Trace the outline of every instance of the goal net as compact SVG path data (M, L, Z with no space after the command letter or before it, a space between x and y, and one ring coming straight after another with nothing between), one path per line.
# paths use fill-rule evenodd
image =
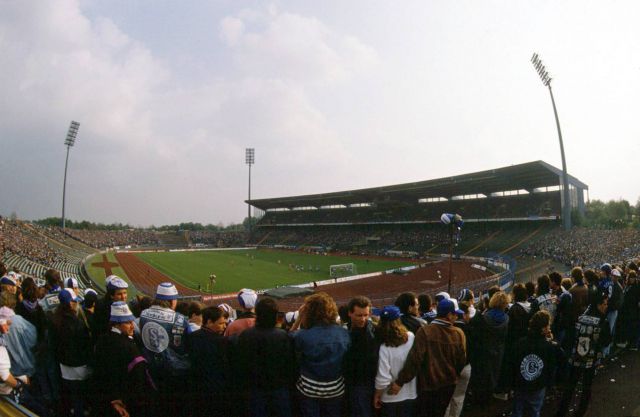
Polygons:
M355 275L357 274L357 269L355 263L349 263L345 264L331 265L330 268L330 278L338 278Z

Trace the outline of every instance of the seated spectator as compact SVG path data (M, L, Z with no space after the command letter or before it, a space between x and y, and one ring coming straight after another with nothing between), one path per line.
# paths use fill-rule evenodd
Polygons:
M110 325L112 329L97 340L95 351L95 371L94 375L97 395L96 408L97 415L111 415L114 411L121 416L155 416L159 414L155 407L155 386L149 375L147 363L133 340L133 322L135 318L125 302L118 301L111 304Z
M411 417L415 416L417 393L417 381L416 377L402 386L401 390L395 395L391 395L387 392L395 378L402 369L416 337L402 325L400 318L401 314L399 308L395 306L385 306L382 311L380 317L380 322L375 332L377 338L380 343L377 374L375 378L375 387L374 402L375 408L381 409L381 417Z
M238 301L243 312L238 313L237 319L226 328L225 335L227 337L235 335L240 333L246 329L253 327L255 324L255 307L258 297L254 290L248 289L242 289L238 294Z
M338 315L337 306L331 297L323 292L318 292L306 298L304 303L300 310L299 322L293 326L294 330L301 326L294 334L294 345L300 371L300 375L296 385L299 394L299 403L302 417L326 416L331 417L339 417L341 413L341 406L345 391L344 379L342 373L342 366L343 358L350 345L350 339L347 330L339 326L336 322Z
M291 401L289 389L294 379L295 363L292 341L285 331L276 327L278 307L275 301L270 298L263 298L256 304L256 323L254 327L245 330L238 336L236 364L240 377L247 382L249 398L248 402L250 415L254 417L266 417L271 416L288 417L292 416Z

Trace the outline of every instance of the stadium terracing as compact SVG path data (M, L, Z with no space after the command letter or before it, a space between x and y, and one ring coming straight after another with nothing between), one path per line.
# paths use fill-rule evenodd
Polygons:
M246 203L265 213L257 225L261 230L303 226L391 225L436 223L444 212L461 213L466 222L490 222L560 220L564 203L562 196L562 171L541 160L522 164L437 179L387 186L327 193L247 200ZM570 208L585 212L585 194L589 186L569 174Z

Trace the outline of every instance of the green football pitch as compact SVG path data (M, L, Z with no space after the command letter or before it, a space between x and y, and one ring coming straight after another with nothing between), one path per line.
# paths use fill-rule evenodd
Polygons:
M140 253L136 255L147 263L171 278L191 288L209 292L209 276L214 273L217 278L212 293L227 293L236 291L241 288L263 289L329 279L329 265L355 263L358 275L412 265L412 260L395 261L344 256L321 255L284 251L260 250L234 250L227 251L161 252Z

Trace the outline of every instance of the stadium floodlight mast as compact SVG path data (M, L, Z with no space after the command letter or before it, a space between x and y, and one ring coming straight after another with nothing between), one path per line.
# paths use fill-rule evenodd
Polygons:
M552 79L549 74L544 64L537 53L534 53L531 59L531 61L541 80L544 86L548 88L550 95L554 113L558 134L561 154L562 166L563 199L564 203L562 209L563 225L565 230L570 230L572 226L571 217L571 206L569 194L569 182L562 136L557 110L552 90L551 83Z
M66 188L67 170L68 164L69 152L70 148L74 146L75 142L78 132L80 123L72 120L64 143L67 147L65 166L63 186L62 211L62 229L65 230L65 210Z
M248 225L249 231L250 233L252 228L251 219L251 202L250 204L251 196L251 167L255 162L255 148L246 148L245 161L249 168L248 185Z

